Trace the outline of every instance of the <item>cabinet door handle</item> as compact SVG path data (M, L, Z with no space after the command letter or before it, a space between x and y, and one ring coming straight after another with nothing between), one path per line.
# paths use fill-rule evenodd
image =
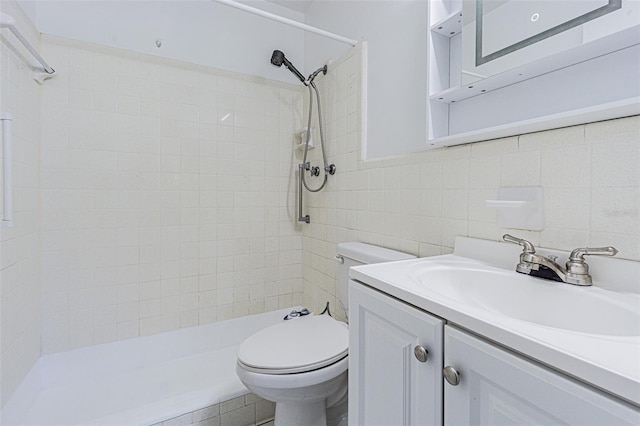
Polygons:
M457 370L454 368L450 366L446 366L443 370L443 375L447 382L453 386L457 386L460 382L460 376Z
M414 349L414 354L418 361L419 361L423 363L427 361L428 359L428 352L423 346L419 345L417 345Z

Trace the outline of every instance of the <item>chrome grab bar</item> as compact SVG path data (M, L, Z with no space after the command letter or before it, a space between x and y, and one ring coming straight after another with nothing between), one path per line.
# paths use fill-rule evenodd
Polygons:
M302 202L303 186L303 182L302 182L304 170L306 170L306 164L300 162L299 166L298 183L298 221L301 222L310 223L310 216L308 215L302 216Z

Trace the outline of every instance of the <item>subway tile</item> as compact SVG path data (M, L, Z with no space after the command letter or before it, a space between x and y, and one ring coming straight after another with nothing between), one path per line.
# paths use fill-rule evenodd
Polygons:
M219 404L216 404L193 412L192 416L193 422L198 422L219 416L220 413Z
M457 159L459 160L448 161L442 164L442 186L446 189L467 189L469 182L469 159Z
M594 231L589 233L589 246L594 247L599 247L614 246L618 251L616 257L624 259L637 260L640 256L640 244L638 240L638 234L627 232L621 233L617 233L605 231ZM582 242L579 246L585 246Z
M583 125L569 127L549 130L540 132L526 134L518 136L518 145L520 151L552 150L565 148L571 146L576 146L585 144L585 126Z
M267 420L271 420L275 415L275 403L267 400L260 399L251 403L255 403L255 410L256 421L258 424Z
M614 120L609 120L591 123L587 124L585 128L585 139L587 143L595 145L600 144L611 145L620 142L637 141L640 137L640 115Z
M470 188L497 188L500 186L501 176L501 160L499 156L484 156L477 158L473 158L469 160L469 170L468 175L469 179L468 186Z
M251 426L255 425L255 410L254 406L248 406L231 411L225 413L221 413L221 426Z
M571 251L576 248L581 247L586 247L589 243L590 236L588 231L577 229L555 228L551 226L546 226L544 230L540 233L540 245L544 247L552 247L560 250Z
M533 151L529 152L522 152L511 154L506 154L501 157L501 186L513 187L524 186L539 186L541 179L540 175L541 163L541 153L538 151Z
M595 168L592 173L592 159L591 147L588 145L580 145L566 148L550 150L542 154L541 163L541 184L546 187L589 187L592 183L592 175L595 179Z
M608 188L593 188L591 195L591 204L590 208L591 218L591 231L600 232L608 232L621 234L640 235L640 188L636 187L610 187Z
M591 199L590 188L573 187L575 188L545 188L544 205L545 227L571 229L589 229Z
M469 191L465 189L448 189L443 191L442 192L442 216L446 218L457 219L468 219L468 195Z
M593 187L621 187L640 186L640 144L638 144L638 139L631 140L617 141L613 140L606 144L602 143L592 145L592 172L591 178Z

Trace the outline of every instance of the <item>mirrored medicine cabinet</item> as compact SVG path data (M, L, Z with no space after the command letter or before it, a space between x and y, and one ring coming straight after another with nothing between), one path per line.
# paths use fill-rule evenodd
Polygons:
M632 115L640 113L640 0L436 0L429 2L428 125L428 148L447 146Z

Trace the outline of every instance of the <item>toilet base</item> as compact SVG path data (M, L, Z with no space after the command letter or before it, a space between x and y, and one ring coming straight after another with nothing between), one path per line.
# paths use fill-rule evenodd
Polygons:
M348 378L348 356L339 361L323 368L303 373L289 374L265 374L246 370L239 362L236 366L236 371L243 384L256 395L265 399L276 403L275 426L331 426L338 425L342 418L342 413L337 412L346 410ZM331 418L328 425L327 405L331 410Z
M326 409L326 400L320 400L320 401L308 403L294 402L276 402L276 409L274 426L298 426L302 425L309 426L327 426Z
M285 402L276 403L276 410L274 426L298 426L302 425L309 426L347 426L347 405L346 400L334 407L326 408L326 401L320 401L313 403L301 404L298 402L289 403Z

